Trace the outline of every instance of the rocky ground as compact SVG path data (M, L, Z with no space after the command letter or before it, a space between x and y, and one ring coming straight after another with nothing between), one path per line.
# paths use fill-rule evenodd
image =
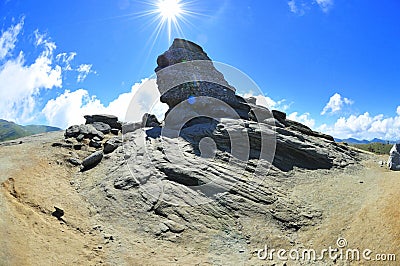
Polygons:
M309 170L297 168L279 176L271 176L267 181L272 192L282 203L250 203L238 197L224 200L235 209L221 205L221 199L199 207L184 206L179 208L165 207L166 215L158 212L147 203L146 193L141 192L141 185L123 189L114 187L119 177L109 172L125 173L124 165L115 164L121 157L126 157L126 153L121 147L91 170L82 172L70 163L71 151L68 147L53 147L55 143L64 141L63 132L59 132L30 137L0 146L2 156L0 162L2 187L0 195L1 223L0 265L52 265L56 264L109 265L266 265L282 265L282 262L260 261L255 250L268 246L276 248L312 248L321 249L335 244L338 237L345 237L352 248L366 248L383 253L399 253L400 225L398 203L400 196L400 181L398 172L392 172L377 164L382 158L366 153L361 162L352 166L327 170ZM62 221L53 216L54 205L65 211ZM269 206L263 211L255 210L253 205L260 206ZM307 212L300 216L295 212L299 208ZM301 224L303 217L310 217L307 223ZM288 262L288 266L301 264L297 262ZM92 151L77 151L83 155ZM239 204L248 204L246 208L240 208ZM273 214L283 210L283 216ZM397 265L388 262L381 265ZM338 265L347 264L339 260ZM287 214L294 211L293 217ZM301 223L293 226L293 222Z

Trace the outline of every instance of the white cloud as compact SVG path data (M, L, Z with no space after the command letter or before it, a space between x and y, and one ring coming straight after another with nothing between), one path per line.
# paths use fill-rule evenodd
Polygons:
M288 4L290 11L291 12L300 16L303 16L305 13L309 8L309 6L306 2L302 1L299 3L295 1L297 0L292 0L288 2Z
M54 99L49 100L42 111L43 115L44 114L49 125L56 126L63 128L67 125L74 124L80 124L84 122L84 119L82 115L81 108L90 106L90 108L101 107L98 100L90 98L88 92L82 89L72 92L67 90L61 95Z
M65 128L71 125L85 123L83 115L95 114L99 114L103 113L116 115L120 120L127 121L141 121L143 114L147 112L155 114L159 119L163 119L163 116L167 109L165 104L160 103L159 99L160 95L156 83L154 79L146 79L139 83L133 85L130 92L120 94L116 99L111 102L106 106L95 96L90 96L88 91L82 89L72 92L67 90L55 99L48 101L42 112L50 125Z
M80 64L76 70L79 73L77 78L77 82L83 82L85 80L89 73L96 73L96 72L92 70L92 65L90 64Z
M334 4L334 0L291 0L287 2L290 12L291 12L300 16L303 16L306 12L308 10L314 5L318 5L318 6L324 13L328 13L330 11Z
M65 71L71 71L76 72L78 73L77 77L77 81L78 83L83 82L90 73L96 74L97 72L91 68L93 68L93 64L82 64L77 67L72 67L71 63L74 59L77 54L77 53L73 52L67 53L64 52L56 55L56 61L62 65L62 70Z
M293 112L287 116L288 119L299 122L311 128L312 130L315 126L315 120L310 117L310 113L306 113L299 115L298 112Z
M352 115L346 118L341 116L333 125L329 125L323 124L319 129L319 130L332 135L336 137L345 139L350 137L358 139L366 139L370 140L374 138L378 138L386 140L400 140L400 109L398 106L396 116L392 117L386 117L382 114L374 116L372 116L367 112L358 116Z
M6 57L10 55L10 53L15 47L15 43L17 42L17 38L19 34L22 29L24 23L24 19L21 19L21 21L15 25L12 26L2 33L0 37L0 60L2 60Z
M277 109L283 111L287 111L285 110L289 109L291 104L286 104L286 100L284 99L276 101L271 98L267 96L261 95L254 95L253 92L249 92L244 94L238 94L244 98L248 98L252 97L256 98L256 104L259 105L264 106L271 110L273 109Z
M291 12L296 14L298 11L298 10L295 0L292 0L288 2L288 6L289 6Z
M400 106L398 106L397 109L397 115L400 116Z
M329 101L323 109L321 113L321 115L326 115L324 114L330 113L332 114L341 111L344 105L351 105L355 102L347 98L342 97L340 94L336 93L330 98L330 99Z
M45 34L40 33L38 29L34 31L34 42L32 43L40 52L33 62L27 62L23 51L13 55L19 35L22 30L24 23L24 17L19 22L5 30L0 36L0 118L24 124L34 121L41 115L38 111L41 93L45 90L62 87L63 75L66 71L74 71L78 73L78 81L83 81L89 73L96 73L92 69L92 65L87 64L83 64L76 68L72 67L71 63L76 55L76 53L61 53L55 56L54 61L54 52L58 46ZM78 90L75 94L66 91L66 97L64 101L71 98L73 102L73 96L86 99L82 91ZM89 99L90 106L95 106L96 101ZM48 115L50 119L55 120L57 115Z
M21 50L16 58L9 59L0 65L0 117L4 119L14 121L18 123L26 123L35 119L34 111L36 106L36 99L42 89L51 89L55 87L61 87L62 83L61 70L60 66L53 66L52 61L52 57L53 51L56 47L54 43L44 40L42 35L36 32L36 45L43 47L43 50L32 64L26 64L24 54ZM23 24L23 19L16 25L11 27L2 34L3 44L8 42L8 44L2 46L3 51L2 55L6 49L5 55L9 55L15 47L15 43Z
M34 31L36 41L35 43L36 47L42 46L45 47L45 52L47 56L48 56L52 55L54 50L56 49L56 45L55 43L50 41L50 40L46 35L41 33L37 30Z
M75 52L72 52L68 53L63 53L57 54L56 59L56 61L63 64L62 69L65 71L72 71L71 63L77 54Z
M315 0L315 1L320 7L324 13L328 13L333 6L334 4L334 0Z

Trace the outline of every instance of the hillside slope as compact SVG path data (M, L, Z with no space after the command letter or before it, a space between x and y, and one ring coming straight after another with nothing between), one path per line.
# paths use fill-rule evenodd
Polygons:
M0 191L0 235L4 236L0 244L0 265L147 265L283 265L276 261L259 261L255 251L267 245L271 248L314 248L318 250L336 245L336 241L340 236L347 239L349 248L367 248L376 252L400 254L400 212L396 202L400 195L400 181L398 173L379 167L378 162L382 157L367 155L359 166L327 170L295 170L286 175L271 177L267 183L277 185L282 197L294 200L322 212L320 218L315 220L313 225L304 226L298 230L288 228L265 216L249 216L227 209L217 218L214 212L192 214L207 221L215 218L215 228L186 228L182 233L158 232L156 216L161 224L164 218L153 214L153 210L143 209L133 201L124 204L120 199L125 193L126 199L136 198L137 189L118 190L102 181L116 160L112 156L90 171L81 173L68 162L70 150L66 148L52 147L53 143L63 140L62 132L53 132L23 138L23 144L0 145L0 153L10 155L0 157L0 169L2 173ZM65 211L62 222L51 215L55 205ZM331 262L327 260L323 265L349 265L344 261ZM397 265L389 262L381 265ZM287 265L300 265L295 262ZM351 265L360 265L355 261Z
M61 130L60 128L41 125L32 125L22 126L15 123L1 119L0 120L0 142L10 140L41 133L48 132L57 131Z

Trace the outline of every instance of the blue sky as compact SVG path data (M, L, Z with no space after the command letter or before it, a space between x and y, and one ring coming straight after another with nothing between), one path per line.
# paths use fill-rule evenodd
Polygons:
M213 60L234 66L250 76L258 84L271 106L288 112L289 118L305 123L315 129L340 137L400 139L400 103L398 95L400 84L400 32L398 12L400 8L400 2L396 0L369 1L361 0L277 0L273 1L231 0L181 0L184 8L194 13L184 16L186 22L180 22L182 32L173 31L171 37L183 37L200 44ZM157 56L169 48L170 42L167 30L163 28L158 37L154 35L157 23L155 16L139 16L144 12L153 9L158 0L137 1L131 0L100 1L0 0L0 117L23 124L40 123L63 127L82 121L82 114L94 112L108 112L123 116L124 108L129 102L142 80L153 75Z

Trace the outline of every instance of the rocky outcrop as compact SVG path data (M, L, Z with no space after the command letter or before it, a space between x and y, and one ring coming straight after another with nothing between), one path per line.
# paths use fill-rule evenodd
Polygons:
M112 128L119 129L120 131L122 127L122 123L118 121L118 117L111 115L101 114L103 115L97 114L95 115L86 115L84 116L86 120L86 124L92 124L98 122L104 123L108 125Z
M400 171L400 144L394 144L394 145L390 151L390 156L388 162L388 166L390 170L399 171Z
M331 137L315 131L299 123L287 119L285 113L278 111L271 112L267 108L257 105L255 99L245 100L235 94L235 90L224 80L219 82L225 86L208 82L194 82L182 84L168 89L178 74L191 76L195 73L205 79L215 76L223 80L223 77L213 66L211 61L201 48L194 44L183 40L175 40L170 49L158 58L157 81L161 94L161 100L170 106L163 122L149 125L144 122L125 124L123 128L124 143L123 148L124 156L114 152L116 166L111 168L101 186L111 186L114 190L107 189L107 197L115 198L119 206L125 206L124 213L135 213L135 217L152 221L149 226L156 236L165 236L171 233L184 234L188 229L200 232L211 229L234 228L238 217L259 217L262 223L277 225L293 230L318 223L322 216L322 211L288 196L282 186L285 178L298 169L305 171L320 171L324 169L339 169L357 163L357 154L346 146L335 143ZM170 66L196 59L205 60L209 73L202 65L196 72L190 67L163 72ZM146 114L144 120L149 120Z
M222 73L217 70L210 59L200 46L192 42L180 39L175 39L168 51L158 57L157 62L158 66L155 70L157 75L157 83L161 96L160 101L169 105L170 110L182 102L187 101L191 104L195 101L199 101L198 97L214 98L221 103L209 110L218 117L230 117L229 111L223 110L228 106L236 110L240 117L247 119L249 114L250 108L243 98L235 95L235 88L229 85ZM203 100L205 105L207 100ZM217 109L214 113L212 109Z
M66 138L70 138L73 137L78 138L81 140L84 138L88 138L90 139L96 137L102 139L104 138L104 134L96 129L93 125L73 125L66 129L65 134L64 134Z
M71 126L65 130L64 137L65 137L64 142L56 142L51 145L54 147L58 147L77 151L83 151L79 154L71 151L69 152L74 155L66 160L73 166L81 166L83 172L84 171L91 169L98 165L101 161L104 154L109 154L113 152L122 145L121 138L117 136L122 128L121 122L119 122L117 117L110 115L93 115L91 116L85 116L87 124L81 125L75 125ZM89 156L87 154L91 152Z
M259 106L254 98L246 100L235 94L235 89L226 82L222 74L215 69L212 62L200 47L190 42L177 39L170 49L158 58L157 81L161 94L161 100L169 105L169 110L161 124L154 115L145 114L142 121L126 123L122 126L123 140L105 135L103 150L92 154L92 166L101 161L103 151L106 155L100 166L93 169L97 179L84 189L94 205L106 216L118 218L117 213L129 216L135 221L146 221L144 231L160 238L182 235L192 232L200 233L227 228L236 234L243 234L241 227L245 226L242 218L251 217L257 220L259 224L271 226L279 230L283 228L295 231L302 227L315 225L321 220L323 211L287 194L293 173L300 172L312 175L312 171L324 172L328 169L338 171L357 162L357 154L346 146L335 143L331 137L315 131L306 126L288 119L285 113ZM194 74L206 80L181 84L168 88L181 75L193 78ZM200 68L194 69L185 63L198 59L206 61ZM166 71L169 67L183 62L186 67ZM92 172L82 173L82 180ZM219 84L207 81L207 79L217 80Z

